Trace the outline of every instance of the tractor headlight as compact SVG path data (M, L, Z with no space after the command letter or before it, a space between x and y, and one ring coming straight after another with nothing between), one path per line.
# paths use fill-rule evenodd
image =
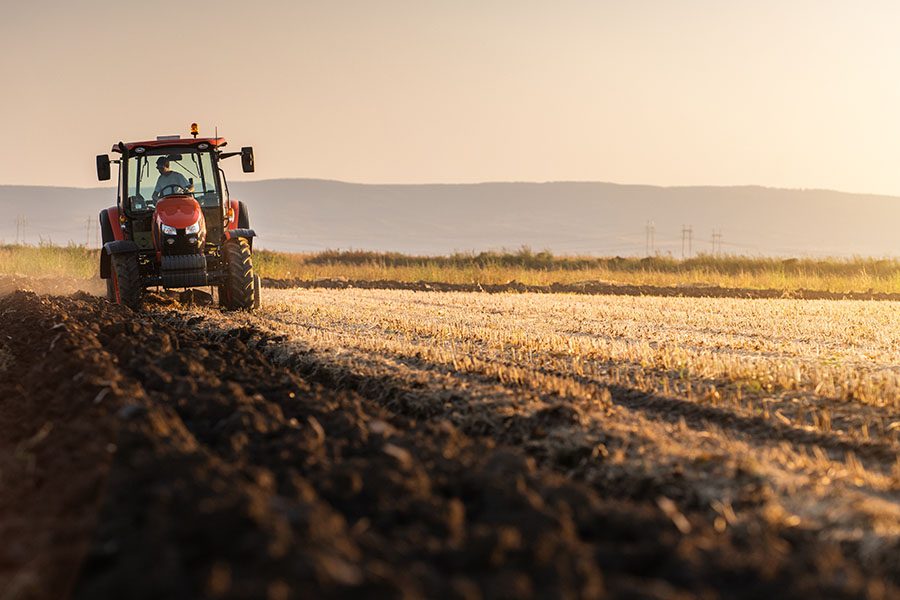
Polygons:
M198 221L192 225L188 226L185 231L186 231L186 234L195 234L199 233L200 227L200 222L198 218Z
M174 227L168 225L162 224L161 225L161 230L163 234L168 235L176 235L177 231Z

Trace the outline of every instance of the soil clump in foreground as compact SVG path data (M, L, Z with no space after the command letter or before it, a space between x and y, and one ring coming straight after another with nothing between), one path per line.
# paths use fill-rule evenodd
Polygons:
M137 313L85 295L53 299L19 291L0 300L0 520L0 598L195 598L406 597L412 598L551 597L889 597L899 593L888 573L852 560L839 546L820 541L812 530L775 528L764 519L720 531L701 515L627 484L628 493L584 484L535 463L523 447L462 433L439 414L425 419L384 404L377 390L353 391L332 378L277 367L267 360L257 333L244 328L215 328L216 316L185 316L169 307L177 301L158 299L148 312Z

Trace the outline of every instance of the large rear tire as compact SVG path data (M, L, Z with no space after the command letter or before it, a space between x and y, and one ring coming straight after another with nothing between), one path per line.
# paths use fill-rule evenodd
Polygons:
M229 310L249 310L253 308L255 303L254 276L251 249L246 238L236 238L225 242L222 248L222 253L226 274L226 281L219 289L219 297L220 305Z
M140 308L143 294L143 290L140 280L140 270L136 253L125 253L113 254L110 258L110 277L107 281L108 296L113 302L127 306L135 310Z

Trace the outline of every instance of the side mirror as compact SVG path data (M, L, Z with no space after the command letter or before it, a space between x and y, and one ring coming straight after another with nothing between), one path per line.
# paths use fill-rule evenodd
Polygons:
M108 155L104 154L105 155L97 155L96 159L96 163L98 180L103 181L108 181L111 177L110 160Z
M252 147L242 147L241 150L242 168L244 173L252 173L255 171L255 167L254 156Z

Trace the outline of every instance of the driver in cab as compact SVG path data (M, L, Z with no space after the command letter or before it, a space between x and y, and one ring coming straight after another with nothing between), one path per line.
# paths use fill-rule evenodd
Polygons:
M171 170L170 165L170 160L167 156L162 156L157 159L156 165L160 174L155 186L153 194L153 199L158 200L161 195L171 195L177 192L177 188L181 188L187 192L193 192L193 184L186 179L181 173Z

